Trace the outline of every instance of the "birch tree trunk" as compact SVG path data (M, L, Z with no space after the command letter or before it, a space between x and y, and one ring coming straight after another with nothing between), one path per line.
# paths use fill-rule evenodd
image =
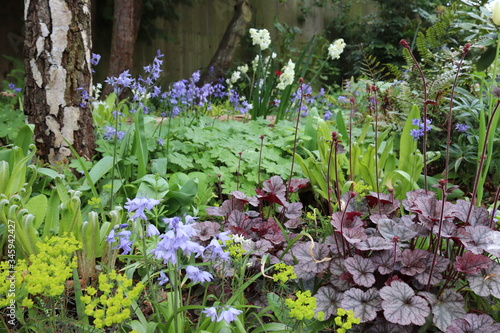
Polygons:
M91 49L90 0L25 0L24 16L25 20L25 34L24 55L26 76L25 85L24 111L30 123L35 124L35 137L37 153L42 160L51 164L66 162L71 154L68 143L74 147L80 156L90 159L94 155L95 141L91 111L82 101L82 91L78 88L83 88L91 94L92 85L91 66Z

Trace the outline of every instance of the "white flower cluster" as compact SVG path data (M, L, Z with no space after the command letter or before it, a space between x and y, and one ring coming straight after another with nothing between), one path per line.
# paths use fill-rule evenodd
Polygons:
M330 44L329 48L328 49L328 53L329 57L333 60L340 58L340 55L343 51L346 45L343 39L337 39L334 43Z
M269 46L271 42L270 35L268 31L269 30L263 29L258 30L256 29L252 28L249 30L252 40L252 44L254 45L258 45L261 49L262 50L266 50Z
M268 68L269 63L271 59L275 59L277 56L277 54L273 52L271 55L264 58L262 65L263 68ZM259 66L259 62L261 61L261 57L258 53L256 56L252 62L251 62L254 73L258 68ZM267 71L266 75L269 74Z
M290 59L288 63L288 64L284 66L281 74L279 77L279 82L277 86L278 89L283 90L289 85L293 84L294 82L295 73L294 71L295 65Z

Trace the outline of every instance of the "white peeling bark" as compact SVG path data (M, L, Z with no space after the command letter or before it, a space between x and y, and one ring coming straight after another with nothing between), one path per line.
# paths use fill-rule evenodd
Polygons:
M35 134L39 157L47 162L54 164L67 161L71 154L68 143L75 147L79 154L90 158L94 149L94 139L90 109L81 106L81 91L77 88L92 89L91 78L90 2L86 0L25 0L25 20L26 24L25 57L26 80L25 85L25 111L29 121L35 125Z

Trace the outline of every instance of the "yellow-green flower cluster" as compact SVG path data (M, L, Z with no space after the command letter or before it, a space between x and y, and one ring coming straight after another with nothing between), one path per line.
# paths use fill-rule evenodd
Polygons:
M354 312L351 310L345 310L341 308L338 308L337 313L337 315L334 320L337 327L336 333L345 333L348 331L347 330L351 329L353 324L360 324L360 318L356 318ZM345 321L344 320L343 316L346 316Z
M0 308L10 305L12 301L10 300L16 300L21 290L22 282L23 280L22 275L26 269L26 260L18 260L15 266L7 261L0 261Z
M240 259L245 253L246 255L246 251L243 247L243 244L249 242L243 236L237 235L230 235L232 241L231 243L227 245L228 251L230 254L231 258L236 259Z
M33 295L49 296L50 297L63 295L66 280L72 276L72 270L77 267L77 260L73 253L77 250L81 248L81 243L72 235L60 237L56 236L46 239L45 242L38 242L37 247L39 252L35 255L31 255L29 259L31 263L27 269L28 272L24 278L25 286L28 292Z
M130 318L131 312L130 308L133 301L138 299L141 292L144 286L141 281L132 287L133 281L127 278L122 274L118 274L114 270L107 274L99 274L98 287L99 291L92 287L87 287L85 291L86 295L82 296L81 299L86 305L85 312L88 316L94 317L94 324L96 328L102 328L105 326L110 326L121 323Z
M311 291L308 290L304 292L298 291L296 294L296 300L288 299L285 300L285 304L287 305L290 310L290 316L299 320L307 319L311 319L314 317L316 306L316 298L311 295Z
M99 197L92 197L88 202L89 206L90 205L95 207L100 205L99 204L101 203L101 198Z
M294 267L290 265L286 265L285 263L279 263L275 265L274 264L274 268L277 273L273 275L273 280L282 284L286 283L289 279L296 279L297 277L295 273L294 272Z
M360 198L362 198L368 194L372 189L370 185L367 185L363 183L357 182L354 183L353 191L357 193L358 194Z

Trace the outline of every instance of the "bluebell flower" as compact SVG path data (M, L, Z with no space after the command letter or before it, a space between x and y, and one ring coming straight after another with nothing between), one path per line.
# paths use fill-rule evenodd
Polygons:
M132 242L130 239L132 233L128 230L124 230L123 228L127 228L128 224L120 224L122 225L115 226L108 235L105 240L110 244L118 241L119 243L118 245L113 248L114 249L122 249L124 255L130 253L131 249ZM118 229L123 229L117 233L114 231Z
M17 88L15 84L13 83L9 83L8 86L8 88L12 91L16 93L20 92L23 89L21 88Z
M165 145L164 144L164 139L162 138L158 138L157 140L157 144L161 146Z
M163 219L169 226L169 230L163 234L159 236L160 240L156 246L151 252L157 259L162 259L165 264L168 262L175 264L177 263L177 254L183 254L187 256L194 254L197 256L203 255L205 248L197 243L190 240L197 234L197 230L193 228L194 220L191 216L186 216L186 223L183 223L179 217L169 218Z
M168 283L169 280L168 276L163 272L165 271L161 271L160 273L160 277L158 279L159 285L163 285L167 283Z
M200 270L199 268L195 266L190 265L185 268L188 277L194 282L200 282L198 283L208 282L212 280L213 278L212 274L208 272Z
M242 310L238 310L229 306L222 307L218 306L214 306L216 307L211 307L207 308L201 312L207 315L207 317L210 317L212 322L219 322L223 320L229 323L237 319L237 316L243 312Z
M200 311L205 314L210 318L212 322L216 322L218 318L218 312L216 307L209 307L204 310Z
M92 53L91 58L91 64L94 66L96 66L99 62L101 58L102 57L98 54Z
M412 119L412 125L417 126L419 126L419 129L413 129L410 131L410 135L412 136L414 140L417 140L424 135L424 124L422 120L420 119ZM429 119L427 119L425 124L426 130L427 132L431 130L432 128L431 123L433 122Z
M144 197L137 197L132 200L127 198L127 202L124 206L128 211L130 213L134 213L131 219L135 222L138 219L148 220L145 214L145 210L150 211L154 208L153 207L159 204L160 200L146 198Z
M330 120L332 116L333 115L331 111L327 110L326 112L325 110L324 117L323 115L324 120Z
M210 258L213 259L219 258L225 261L229 261L230 259L230 255L227 251L226 253L222 247L222 246L216 238L213 238L209 244L206 248L207 251L211 252L211 254Z
M106 131L104 135L103 134L104 139L108 140L112 140L116 138L116 139L121 140L123 139L126 133L123 131L118 131L114 128L106 125Z
M155 236L156 235L160 235L160 233L156 226L153 224L149 223L147 227L146 235L149 237Z
M463 133L467 133L468 129L470 128L467 124L463 124L457 123L455 129L460 132Z

